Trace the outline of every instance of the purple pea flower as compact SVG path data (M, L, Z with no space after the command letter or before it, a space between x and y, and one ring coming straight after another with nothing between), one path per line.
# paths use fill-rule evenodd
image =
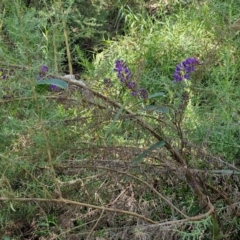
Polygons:
M129 80L131 77L131 72L127 66L126 67L126 63L122 60L116 60L115 65L114 71L118 72L117 73L117 76L121 82L122 82L126 84Z
M126 88L127 88L133 91L134 92L136 87L136 83L133 81L131 81L131 72L127 66L125 62L126 61L120 60L116 60L115 65L114 71L118 72L117 73L117 77L119 78L120 82L124 83Z
M38 80L40 80L46 76L48 72L49 68L45 65L44 65L40 67L39 75L38 76Z
M174 79L174 82L179 82L185 79L188 80L190 79L191 73L195 71L195 66L201 64L199 60L198 60L194 57L190 58L188 58L176 66L175 71L173 75Z
M143 99L147 99L148 97L148 92L146 89L142 88L138 89L136 82L135 82L131 80L131 72L127 66L125 61L121 60L116 60L115 65L114 71L118 72L117 73L117 76L121 82L125 85L125 87L131 90L131 95L135 97L139 97L138 96Z

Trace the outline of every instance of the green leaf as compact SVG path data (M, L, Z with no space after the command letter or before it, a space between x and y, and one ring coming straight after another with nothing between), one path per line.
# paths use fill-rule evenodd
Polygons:
M156 93L152 95L148 96L148 99L154 98L162 96L164 96L164 93L163 92L160 92Z
M149 105L142 109L144 111L153 111L163 113L168 113L168 108L166 107L153 105Z
M165 142L164 141L160 141L151 146L141 154L137 157L135 159L133 163L135 164L140 162L143 158L147 156L148 153L157 148L161 147L165 145Z
M46 79L40 80L36 82L36 86L41 85L46 85L51 86L49 85L54 85L62 89L66 89L68 87L68 83L63 80L59 79L52 78L50 79Z

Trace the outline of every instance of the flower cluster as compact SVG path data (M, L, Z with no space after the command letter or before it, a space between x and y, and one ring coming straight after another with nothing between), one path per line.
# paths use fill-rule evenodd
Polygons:
M7 77L7 76L4 72L4 70L0 68L0 78L2 79L6 79Z
M116 60L115 64L115 68L114 71L115 71L119 74L117 76L121 82L126 84L130 83L131 73L129 69L126 65L126 63L122 60Z
M191 73L195 71L195 66L201 64L199 60L198 60L194 57L192 58L188 58L176 66L176 68L173 76L174 78L174 82L179 82L185 79L188 80L190 79Z
M148 97L148 92L146 89L142 88L138 89L136 82L132 81L131 78L131 72L124 61L122 60L116 60L115 65L114 71L118 72L117 73L117 77L119 78L120 82L124 84L127 89L131 90L131 92L132 96L136 97L138 96L144 99L147 99Z

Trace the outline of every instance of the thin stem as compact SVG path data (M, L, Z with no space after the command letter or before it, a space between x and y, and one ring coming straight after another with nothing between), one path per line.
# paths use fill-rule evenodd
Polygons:
M57 1L59 2L59 6L61 14L63 15L62 19L63 31L65 40L67 55L68 62L69 72L71 74L73 74L72 61L70 49L68 37L68 33L66 23L63 9L62 5L62 1L61 0Z

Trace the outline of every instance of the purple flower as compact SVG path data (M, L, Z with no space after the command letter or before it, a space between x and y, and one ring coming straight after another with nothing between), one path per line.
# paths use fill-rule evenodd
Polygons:
M132 96L136 97L137 96L137 92L135 91L133 91L131 92Z
M48 72L49 68L45 65L44 64L41 68L41 72L46 73Z
M116 60L115 65L114 71L118 72L117 73L117 76L122 83L124 84L127 89L131 90L131 95L135 97L139 97L143 99L147 99L148 97L148 92L146 89L142 88L139 89L136 83L137 82L132 81L131 78L131 72L127 66L125 61L121 60Z
M127 66L125 61L121 60L116 60L115 65L114 71L118 72L117 73L117 77L119 78L120 82L124 83L126 88L127 88L133 91L134 93L136 90L136 83L133 81L131 81L131 72Z
M7 76L4 72L4 70L0 68L0 78L5 79L7 78Z
M49 69L46 65L42 65L44 66L41 66L38 77L38 81L39 80L45 77Z
M131 72L128 67L127 67L125 62L122 60L116 60L115 65L114 71L118 72L117 73L117 76L121 82L125 83L129 80L131 76Z
M59 89L60 88L55 85L50 85L49 89L51 90L49 91L58 91Z
M198 60L194 57L192 58L188 58L176 66L175 71L173 75L174 79L174 82L179 82L185 79L189 80L190 79L191 73L195 71L195 66L201 64L199 60Z
M127 82L125 83L126 87L132 90L133 89L136 87L136 83L132 81Z

